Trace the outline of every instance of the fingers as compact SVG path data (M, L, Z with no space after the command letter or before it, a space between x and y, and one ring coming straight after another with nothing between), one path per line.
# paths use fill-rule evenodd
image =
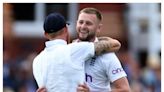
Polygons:
M82 84L78 85L77 90L77 92L89 92L89 88L86 84L85 82L84 84Z
M38 91L35 92L47 92L46 88L42 87L36 90Z

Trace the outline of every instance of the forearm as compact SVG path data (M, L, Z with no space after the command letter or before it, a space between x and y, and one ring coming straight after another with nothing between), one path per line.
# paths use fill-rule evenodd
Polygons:
M126 89L111 89L113 90L109 92L132 92L130 90Z
M108 50L106 51L109 52L115 52L119 50L121 46L121 44L118 40L108 37L98 37L98 40L101 41L109 41L110 42L110 46Z
M118 40L112 39L110 41L110 47L108 51L109 52L115 52L119 50L121 46L121 44Z
M117 40L107 37L99 37L98 40L99 38L99 42L96 42L94 43L95 47L95 51L96 55L99 55L103 53L111 52L115 52L119 50L121 46L120 42Z
M98 55L103 54L101 53L106 53L108 49L109 51L110 47L110 42L108 41L100 41L98 42L94 42L95 50L95 54Z

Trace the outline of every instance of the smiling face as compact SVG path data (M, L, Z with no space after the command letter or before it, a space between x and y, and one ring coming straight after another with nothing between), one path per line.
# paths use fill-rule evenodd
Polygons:
M80 13L78 18L76 28L78 35L79 39L82 41L94 41L95 38L98 31L99 33L100 30L100 25L101 27L100 22L97 18L95 14L90 14L82 12L83 13Z

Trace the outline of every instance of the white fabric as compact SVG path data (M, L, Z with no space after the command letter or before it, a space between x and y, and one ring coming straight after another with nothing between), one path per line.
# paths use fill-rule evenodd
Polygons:
M55 41L50 41L46 42L46 48L34 59L33 64L33 73L39 87L45 86L48 91L49 92L76 92L77 85L80 83L83 83L85 79L84 70L84 61L93 56L94 56L94 47L93 43L84 42L80 43L75 43L67 45L67 43L63 40L53 40Z
M115 54L116 53L108 53L97 57L95 57L86 61L85 64L85 74L86 72L85 76L88 87L89 85L90 91L91 92L107 92L111 91L111 87L110 82L114 82L114 81L123 77L126 77L127 76L121 65L120 61L119 60ZM79 42L78 38L77 40L73 41L75 42ZM96 43L98 40L98 38L96 38L95 41Z
M99 56L94 58L96 59L91 59L85 62L85 68L86 76L86 80L91 92L107 92L111 91L111 90L110 82L113 82L118 79L126 76L126 74L123 69L120 63L120 62L114 53L109 53L107 54L106 54Z

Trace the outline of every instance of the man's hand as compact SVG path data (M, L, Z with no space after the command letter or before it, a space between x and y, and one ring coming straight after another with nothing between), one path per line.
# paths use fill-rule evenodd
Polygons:
M46 88L44 87L42 87L36 90L38 91L35 92L47 92Z
M77 92L90 92L89 89L89 88L86 83L82 84L79 84L77 88Z

